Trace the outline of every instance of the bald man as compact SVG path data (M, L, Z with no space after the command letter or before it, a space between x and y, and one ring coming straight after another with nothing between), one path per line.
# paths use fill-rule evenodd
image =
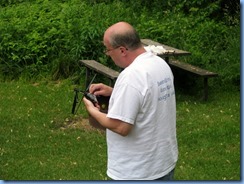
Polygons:
M89 91L96 95L110 96L108 113L105 114L99 111L99 105L94 106L90 101L85 98L83 100L89 114L95 118L100 124L106 128L108 162L107 167L107 174L111 179L118 180L172 180L176 163L178 159L178 149L176 135L176 105L172 71L166 62L161 58L145 50L135 29L128 22L118 22L107 29L104 34L103 42L106 49L105 54L111 57L116 65L124 69L120 74L113 88L103 84L91 84Z

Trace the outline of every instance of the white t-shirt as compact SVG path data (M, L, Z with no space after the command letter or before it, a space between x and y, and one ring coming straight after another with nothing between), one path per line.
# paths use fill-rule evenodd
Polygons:
M152 54L151 52L147 52L138 56L133 63L123 70L119 76L116 82L110 99L107 117L121 120L134 125L130 134L124 137L107 129L108 163L107 175L111 178L117 180L152 180L162 177L170 172L175 167L178 157L178 151L176 135L176 109L175 94L173 82L173 76L170 68L166 62L161 58Z

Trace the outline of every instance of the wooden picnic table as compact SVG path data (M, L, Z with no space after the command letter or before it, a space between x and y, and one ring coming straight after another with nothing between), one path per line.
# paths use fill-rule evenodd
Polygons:
M145 46L150 46L148 45L157 46L162 46L166 51L156 54L160 57L164 58L164 59L169 65L172 69L179 69L194 74L203 78L204 80L204 85L203 83L204 89L203 93L204 91L203 99L206 101L208 98L208 78L218 76L218 74L192 65L181 61L177 60L170 59L170 57L181 56L188 56L192 54L190 52L171 47L172 46L165 45L149 39L141 39L142 44ZM82 65L86 67L86 85L87 87L89 83L91 78L92 71L99 73L109 78L110 80L110 86L113 86L116 80L119 75L119 72L112 69L94 60L81 60L80 62Z
M191 53L187 51L182 50L166 45L160 43L149 39L141 39L142 44L145 46L153 45L156 46L161 46L167 50L165 51L169 51L167 52L162 53L160 54L156 54L159 56L163 58L164 58L167 63L169 62L169 57L176 56L184 56L191 55Z

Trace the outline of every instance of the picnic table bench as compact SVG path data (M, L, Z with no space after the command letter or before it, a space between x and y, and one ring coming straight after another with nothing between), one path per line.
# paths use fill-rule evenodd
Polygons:
M208 96L208 78L218 76L218 74L201 68L178 60L170 60L169 57L172 56L184 56L192 54L189 52L174 48L148 39L141 39L142 42L144 46L151 45L159 46L163 46L165 49L171 51L169 52L165 52L161 54L156 54L159 56L165 59L165 61L170 65L168 66L178 68L184 71L189 72L198 76L202 77L204 82L203 96L203 100L207 102ZM110 80L109 86L113 86L116 80L119 75L119 72L112 69L94 60L82 60L80 61L81 65L82 65L86 67L86 86L87 88L91 79L91 72L93 71L97 73L99 73L109 78Z
M219 74L200 68L187 63L176 60L170 60L169 63L170 66L173 67L181 69L187 72L193 73L194 74L203 78L203 96L203 100L206 101L207 101L208 97L208 78L213 77L219 76L217 75Z
M86 77L85 84L86 88L87 88L91 80L92 75L91 77L92 71L99 73L109 78L110 82L109 83L110 86L113 86L119 74L120 73L94 60L82 60L80 61L81 65L82 65L86 67Z

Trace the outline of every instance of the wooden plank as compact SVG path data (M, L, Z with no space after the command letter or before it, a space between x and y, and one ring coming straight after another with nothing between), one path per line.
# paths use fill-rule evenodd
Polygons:
M218 76L218 74L213 72L208 71L192 65L190 64L175 60L173 61L169 61L169 65L172 67L180 68L181 69L192 73L200 76L203 77L204 84L203 89L203 100L206 101L207 101L208 97L208 78L210 77L214 77Z
M187 51L185 51L171 47L160 43L149 39L141 39L142 44L146 46L151 45L158 46L162 46L167 50L173 50L174 52L165 53L161 54L158 54L158 56L165 56L163 57L172 56L179 56L190 55L191 53Z
M204 77L213 77L218 76L218 74L204 69L202 69L198 67L194 66L190 64L175 60L171 60L170 62L169 60L169 65L179 68L180 68L189 72L191 72Z
M120 73L108 67L103 65L104 64L99 63L94 60L80 60L81 64L92 70L93 70L101 74L102 74L111 79L114 80L118 77L119 74Z

